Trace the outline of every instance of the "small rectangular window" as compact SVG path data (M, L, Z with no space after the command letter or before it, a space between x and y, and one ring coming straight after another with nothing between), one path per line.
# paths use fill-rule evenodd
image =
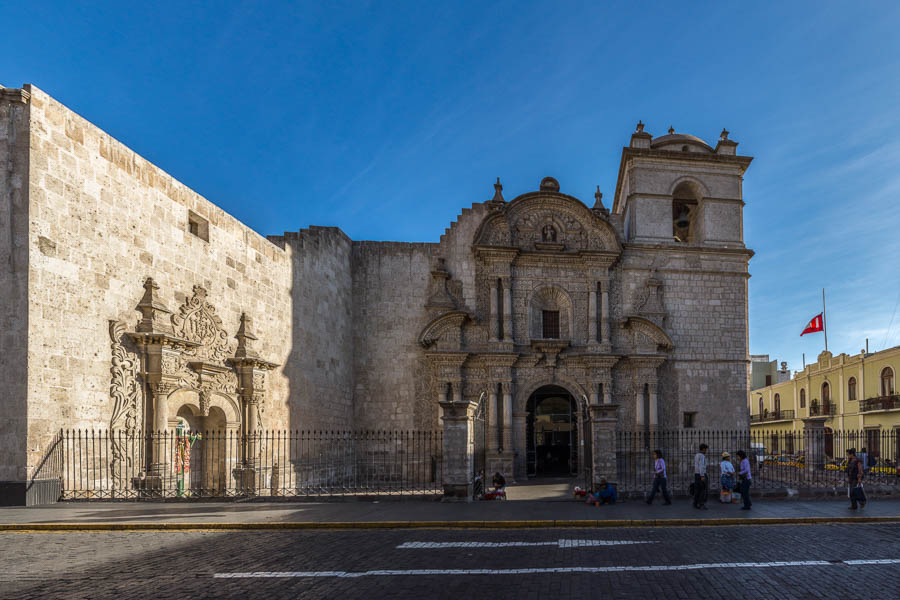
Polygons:
M770 375L766 375L765 378L765 386L767 387L772 385L772 376Z
M545 339L556 339L560 337L559 324L559 311L547 311L543 311L542 322L543 327L542 336Z
M688 428L694 428L696 420L696 412L683 412L683 427L687 429Z
M209 240L209 222L204 218L189 210L188 213L188 229L189 233L208 242Z

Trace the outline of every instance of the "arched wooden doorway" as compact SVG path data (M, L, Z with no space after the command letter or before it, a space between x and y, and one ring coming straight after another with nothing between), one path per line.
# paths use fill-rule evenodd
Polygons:
M829 459L834 459L834 434L833 429L829 427L825 427L824 432L824 450L825 456Z
M554 385L546 385L533 392L527 401L526 440L526 471L529 477L552 476L568 476L578 474L578 450L577 407L574 397L564 388Z

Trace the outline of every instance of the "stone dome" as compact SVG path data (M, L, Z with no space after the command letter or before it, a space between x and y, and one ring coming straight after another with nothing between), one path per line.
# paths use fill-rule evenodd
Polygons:
M708 145L705 141L693 135L672 133L667 135L662 136L652 139L650 146L653 149L682 151L684 146L688 146L688 151L700 151L713 152L712 147Z

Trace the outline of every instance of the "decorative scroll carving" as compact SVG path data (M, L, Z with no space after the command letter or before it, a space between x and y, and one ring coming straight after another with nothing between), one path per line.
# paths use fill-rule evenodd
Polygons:
M207 389L201 389L199 393L200 407L200 411L203 417L209 416L210 404L210 391Z
M204 381L204 386L212 390L230 394L234 394L237 392L238 384L237 375L232 371L226 371L226 372L214 374L210 381Z
M264 372L254 372L252 381L254 389L262 389L265 387L266 379Z
M666 310L663 303L662 294L662 281L651 275L646 281L644 286L639 289L635 297L634 303L634 307L636 314L645 318L662 327L666 317Z
M428 348L440 341L439 349L454 350L460 349L462 344L462 326L470 318L469 314L463 311L452 311L444 314L431 321L420 333L419 342L423 348Z
M160 367L163 374L170 375L174 375L178 373L182 366L181 362L177 356L173 354L162 354L160 361Z
M137 426L140 409L138 399L140 389L138 378L138 356L128 351L121 342L126 330L124 323L111 319L109 326L112 355L110 371L111 375L110 394L113 400L113 408L110 423L112 485L115 489L124 485L123 476L131 472L132 458L124 450L115 434L116 430L124 430L126 437L134 436Z
M198 348L193 351L194 355L220 362L233 353L228 342L228 336L223 327L221 318L215 313L215 309L207 300L207 292L203 287L197 285L193 286L193 296L180 307L179 314L171 316L176 336L201 344Z

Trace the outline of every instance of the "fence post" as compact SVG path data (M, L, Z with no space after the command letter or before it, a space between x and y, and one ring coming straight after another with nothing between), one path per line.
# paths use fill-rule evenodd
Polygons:
M803 419L804 427L804 455L806 482L811 485L824 476L825 456L824 448L825 418L824 416Z
M473 490L474 447L473 418L477 403L469 401L441 401L440 405L443 410L442 475L443 483L443 501L471 501Z
M600 479L607 479L608 483L615 485L618 478L616 459L616 446L617 404L590 405L592 432L593 437L591 442L593 467L593 489L599 489Z

